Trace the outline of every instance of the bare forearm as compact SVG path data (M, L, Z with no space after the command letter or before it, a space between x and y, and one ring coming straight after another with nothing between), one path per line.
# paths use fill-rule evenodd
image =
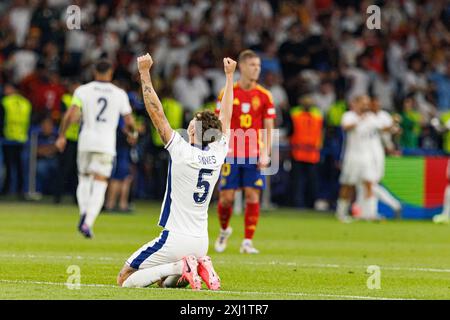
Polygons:
M225 131L229 130L232 115L233 101L233 75L231 74L227 74L226 77L226 82L224 90L224 94L222 98L219 119L220 119L222 123L222 127L223 131Z
M269 156L271 155L272 145L272 131L274 127L274 120L272 119L265 119L264 122L265 135L263 137L263 152L264 152Z
M67 111L64 115L63 120L62 118L61 124L59 130L59 135L61 136L65 136L66 130L67 132L69 126L77 120L76 116L76 112L73 106L67 110Z
M141 74L141 81L144 103L147 111L164 144L166 144L170 139L172 132L172 130L168 122L163 110L162 105L155 91L151 82L151 78L149 73L145 74Z
M354 127L355 129L357 124L350 124L352 125L348 125L342 126L342 129L347 132L348 131L350 131L354 129Z
M136 124L134 118L132 114L129 114L124 117L125 124L124 133L128 135L132 135L137 131L136 126Z

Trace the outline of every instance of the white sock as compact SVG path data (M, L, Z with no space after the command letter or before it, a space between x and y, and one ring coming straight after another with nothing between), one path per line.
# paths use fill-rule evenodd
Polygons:
M388 206L395 211L400 210L401 208L401 203L395 198L382 186L378 184L374 185L374 193L377 198Z
M450 216L450 185L447 185L446 190L445 188L444 198L443 211L442 213L447 216Z
M174 263L170 263L157 266L145 269L139 270L134 273L125 280L122 286L130 288L133 287L146 287L160 280L165 277L178 275L179 277L182 273L183 264L182 260L181 260ZM174 278L169 279L173 280Z
M189 284L187 281L183 280L179 283L178 282L181 276L179 275L173 275L169 276L163 281L162 286L164 288L181 288L185 287Z
M88 202L90 197L92 181L92 177L91 176L79 175L78 180L78 184L76 192L77 200L79 208L80 214L81 215L86 214L86 211L88 206Z
M362 203L362 215L364 218L368 218L368 219L376 217L378 213L377 210L377 206L378 202L376 197L373 194L370 198L365 196Z
M362 183L360 183L356 185L356 201L357 205L361 208L364 200L364 187Z
M344 217L348 216L348 212L350 204L350 202L346 199L339 198L337 202L336 215L341 218Z
M86 210L86 218L85 223L91 228L92 228L97 217L101 210L104 203L105 198L105 194L107 187L107 181L94 180L92 184L92 189L90 197L89 196L88 206Z

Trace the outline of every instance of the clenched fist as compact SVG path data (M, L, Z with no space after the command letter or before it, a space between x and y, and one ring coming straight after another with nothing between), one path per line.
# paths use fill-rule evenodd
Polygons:
M223 59L224 67L225 74L233 74L236 68L237 62L228 57L227 57Z
M149 72L150 69L153 64L153 61L151 56L147 53L146 55L141 56L137 58L137 62L139 73L144 73Z

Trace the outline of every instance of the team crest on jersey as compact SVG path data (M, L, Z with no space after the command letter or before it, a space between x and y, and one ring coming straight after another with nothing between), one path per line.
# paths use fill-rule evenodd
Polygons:
M248 113L250 110L250 104L248 103L243 103L241 104L242 112L243 113Z
M251 103L252 105L253 110L257 110L260 107L261 103L260 98L258 96L254 96L252 99Z
M240 103L239 99L237 98L236 97L233 101L234 106L235 105L239 105Z

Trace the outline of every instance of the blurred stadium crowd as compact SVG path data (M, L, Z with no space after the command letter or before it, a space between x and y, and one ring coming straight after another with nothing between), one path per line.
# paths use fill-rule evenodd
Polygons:
M154 76L156 87L172 126L178 128L185 126L192 113L200 108L214 108L216 98L224 82L221 63L224 56L237 57L242 49L251 48L259 54L262 61L261 84L271 91L277 111L277 127L281 129L280 148L281 166L277 175L271 177L272 202L303 207L312 207L317 199L324 199L332 205L337 197L340 155L343 139L340 127L340 118L353 97L364 94L374 97L384 109L395 115L401 130L393 140L396 154L450 154L450 136L445 126L450 117L450 5L448 1L416 0L386 1L318 0L291 1L247 0L154 0L148 1L118 0L8 0L0 2L0 122L2 139L1 166L4 193L28 191L29 159L37 154L35 191L54 195L57 202L64 192L74 192L76 184L76 149L77 127L70 132L68 138L73 145L60 155L52 144L56 139L58 124L76 86L92 79L92 63L101 57L108 57L116 64L115 83L127 91L140 127L140 140L136 146L129 146L119 129L118 149L122 150L112 178L125 190L118 207L127 211L128 190L131 185L131 197L161 199L164 193L167 156L162 144L147 118L140 95L135 59L138 54L149 52L155 60ZM292 154L289 147L296 130L310 133L312 141L319 141L317 147L320 157ZM381 30L369 30L366 26L366 8L373 3L381 7ZM66 8L73 4L81 9L81 30L68 30ZM320 120L318 129L298 128L308 123L295 118L298 110L306 110ZM290 170L296 166L306 165L305 174L291 175ZM31 136L38 142L35 153L29 148ZM291 196L292 184L296 185L297 196ZM115 199L109 199L108 207L115 208ZM8 121L15 124L15 129L8 128Z

